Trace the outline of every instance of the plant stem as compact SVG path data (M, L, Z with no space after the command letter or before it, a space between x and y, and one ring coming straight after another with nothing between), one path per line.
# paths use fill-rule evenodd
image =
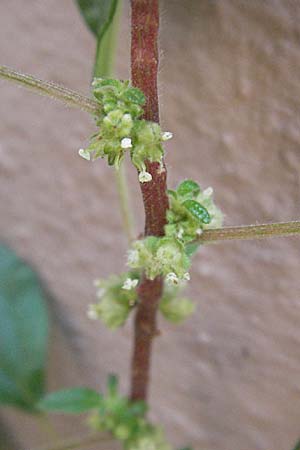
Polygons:
M109 77L113 71L113 67L116 43L116 36L118 31L119 25L119 18L121 14L122 4L122 0L115 0L111 2L110 11L110 15L107 22L104 27L101 34L97 38L97 45L94 69L94 77Z
M300 234L300 221L293 221L291 222L273 223L267 224L243 226L226 227L218 229L206 230L202 234L197 241L203 243L212 243L220 241L235 240L244 240L259 239L277 237L285 237Z
M0 66L0 78L6 79L29 89L41 95L46 96L61 101L67 106L74 107L93 114L98 110L99 106L97 102L77 92L50 82L40 80L30 75L20 73L6 66Z
M135 237L135 230L133 217L130 205L128 185L127 182L125 160L120 168L115 171L116 182L118 191L122 217L124 229L126 233L129 243L132 242Z
M159 110L157 90L158 52L157 42L159 25L159 7L158 0L131 0L131 29L132 33L131 40L131 63L132 83L144 92L146 99L143 119L159 123ZM134 329L135 333L131 372L131 400L147 400L152 346L153 337L157 334L156 321L157 308L163 289L163 281L160 277L152 281L144 277L139 288L139 304L135 319ZM166 176L166 169L161 170L159 164L146 162L147 171L152 174L152 181L140 184L142 193L145 211L145 235L163 236L166 222L166 211L168 207Z
M102 441L112 441L112 438L109 436L101 436L93 434L87 436L75 439L67 440L65 440L58 442L53 446L40 448L39 450L73 450L78 448L82 448L88 445L90 445L98 443Z

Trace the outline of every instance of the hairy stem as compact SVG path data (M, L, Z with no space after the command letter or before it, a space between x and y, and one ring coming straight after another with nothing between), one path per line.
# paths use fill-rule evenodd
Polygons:
M40 80L30 75L20 73L6 66L0 66L0 78L9 80L19 85L27 88L41 95L50 97L50 98L61 101L67 106L74 107L93 114L99 109L97 102L77 92L50 82Z
M131 62L132 84L143 91L146 97L146 103L144 111L144 119L155 122L159 122L159 110L157 90L158 52L157 42L159 23L159 7L158 0L131 0L132 13L131 18ZM152 347L153 337L157 334L156 321L157 308L163 287L163 281L160 277L152 281L144 278L139 288L139 305L136 314L134 328L135 334L131 373L131 400L147 400ZM166 212L168 205L166 178L166 169L161 170L159 164L146 162L147 170L152 176L152 181L147 183L141 183L141 188L145 211L145 235L163 236L166 222Z
M204 231L197 241L203 243L212 243L220 241L235 240L244 240L259 239L275 237L285 237L300 234L300 221L293 221L291 222L273 223L267 224L243 226L225 227L224 228L208 230Z

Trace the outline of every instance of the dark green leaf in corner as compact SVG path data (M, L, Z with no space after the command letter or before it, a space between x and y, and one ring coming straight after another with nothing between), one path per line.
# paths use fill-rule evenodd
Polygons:
M45 296L36 275L28 265L20 259L8 247L0 246L0 403L15 406L34 413L36 402L44 395L45 373L45 367L47 354L48 334L48 318L45 303Z
M117 22L117 17L121 2L120 0L76 0L79 9L87 25L97 39L97 47L94 71L94 76L101 77L105 77L110 75L112 71L112 65L115 42L115 30Z
M294 450L300 450L300 440L299 440L296 445L293 449Z
M97 392L88 388L78 387L73 388L57 391L49 394L44 397L38 404L39 410L46 412L53 412L64 413L77 414L82 413L101 406L102 396Z

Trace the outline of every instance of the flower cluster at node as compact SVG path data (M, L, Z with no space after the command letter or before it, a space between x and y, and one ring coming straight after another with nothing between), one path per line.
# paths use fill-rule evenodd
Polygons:
M95 78L93 82L93 95L99 104L98 110L96 114L96 123L100 130L93 135L87 148L79 150L79 155L85 159L90 160L94 160L98 158L106 158L109 164L119 168L126 151L129 150L132 162L139 171L139 181L142 183L148 182L152 180L152 176L146 169L145 161L162 163L162 158L164 153L162 143L172 138L172 133L168 132L162 132L161 128L158 124L140 119L143 113L143 106L145 102L145 96L138 88L132 87L128 81L121 81L113 79L107 79Z
M147 278L152 280L158 276L165 276L167 284L177 284L189 278L188 270L190 265L190 261L187 255L186 256L184 245L179 241L175 239L166 237L159 238L159 237L150 236L142 240L135 241L132 246L132 249L129 251L127 264L133 269L138 269L144 271Z
M176 190L168 190L170 207L167 213L167 219L168 223L165 227L165 232L167 236L173 237L186 244L196 239L202 234L203 230L217 228L221 227L223 220L223 214L213 201L213 189L210 187L202 191L200 187L194 180L185 180L179 184Z
M194 180L185 180L173 191L168 191L170 208L167 212L167 223L164 237L157 237L151 236L133 242L128 254L127 264L130 268L131 272L111 277L106 281L97 282L99 302L89 306L88 315L91 319L100 319L110 328L114 329L123 325L138 301L137 287L143 275L152 280L159 276L164 278L164 290L159 306L159 310L166 319L175 323L180 323L192 314L195 308L194 303L180 295L181 288L190 280L189 270L191 263L191 257L200 245L197 239L205 229L217 228L222 225L223 215L214 203L212 196L213 192L212 188L208 188L202 191L199 185Z
M160 427L155 426L146 419L147 405L141 401L131 402L125 397L120 395L118 388L118 382L116 376L109 376L107 393L102 399L100 409L94 413L89 420L89 424L94 431L103 431L111 433L113 437L121 441L125 450L171 450L171 447L166 440Z
M139 275L133 272L121 274L120 276L113 275L107 280L97 280L95 283L97 290L98 303L90 304L87 313L88 317L93 320L101 319L108 328L115 329L123 325L125 322L130 312L134 307L137 301L137 293L135 288L137 287L139 280Z

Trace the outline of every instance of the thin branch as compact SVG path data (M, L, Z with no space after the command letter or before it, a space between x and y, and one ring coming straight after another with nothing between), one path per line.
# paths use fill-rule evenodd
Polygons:
M58 442L51 447L44 447L36 450L73 450L78 448L82 448L88 445L96 444L100 442L112 442L113 440L111 436L107 436L107 435L104 436L100 435L90 434L90 435L74 439L65 440Z
M77 92L50 82L40 80L30 75L20 73L6 66L0 66L0 78L6 79L31 90L34 92L44 96L47 96L53 99L61 101L68 106L78 108L89 113L93 114L98 111L99 106L97 102Z
M268 224L256 225L242 226L226 227L218 229L206 230L202 234L197 241L203 243L212 243L220 241L235 240L244 240L259 239L277 237L285 237L300 234L300 221L291 221L293 222L272 223Z

